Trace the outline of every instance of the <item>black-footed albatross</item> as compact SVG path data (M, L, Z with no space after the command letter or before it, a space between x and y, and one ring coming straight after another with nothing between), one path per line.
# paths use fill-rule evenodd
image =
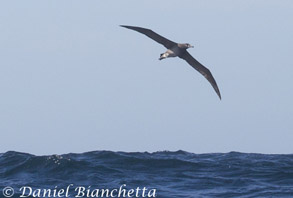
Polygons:
M122 27L134 30L141 33L145 35L166 47L167 51L164 53L160 54L160 56L159 60L161 60L170 57L175 57L177 56L183 59L195 69L203 75L210 83L221 100L221 95L216 82L212 75L210 71L189 54L187 51L188 48L192 48L194 47L187 43L179 44L181 43L176 43L165 38L156 33L149 29L139 27L122 25L120 26Z

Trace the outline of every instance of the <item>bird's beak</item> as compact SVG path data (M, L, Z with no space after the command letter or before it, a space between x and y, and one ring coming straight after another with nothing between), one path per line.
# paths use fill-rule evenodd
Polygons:
M194 46L190 46L190 48L194 48Z

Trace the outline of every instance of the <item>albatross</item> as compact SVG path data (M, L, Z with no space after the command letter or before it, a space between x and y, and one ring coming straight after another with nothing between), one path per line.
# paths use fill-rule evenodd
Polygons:
M163 45L168 50L164 53L160 54L159 60L162 60L166 58L173 57L178 57L185 60L185 61L205 77L210 83L221 100L221 95L219 89L215 80L210 71L204 66L200 63L187 52L188 47L189 48L193 48L193 46L188 43L177 43L167 39L160 35L149 29L134 26L120 25L122 27L130 29L138 32L143 34L157 42Z

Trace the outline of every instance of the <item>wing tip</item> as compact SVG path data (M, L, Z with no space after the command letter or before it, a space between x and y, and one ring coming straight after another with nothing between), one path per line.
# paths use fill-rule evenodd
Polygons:
M214 88L216 93L217 93L218 96L221 101L222 99L222 98L219 90L216 84L216 88Z

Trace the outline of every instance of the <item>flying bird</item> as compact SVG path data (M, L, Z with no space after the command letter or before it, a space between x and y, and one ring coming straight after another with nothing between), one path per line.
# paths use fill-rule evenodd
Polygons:
M200 63L187 52L188 47L189 48L193 48L193 46L188 43L177 43L167 39L160 35L149 29L138 27L133 26L119 25L122 27L130 29L139 32L143 34L166 47L167 51L164 53L160 54L160 56L159 60L160 60L171 57L178 57L185 60L185 61L205 77L210 83L221 100L221 95L216 82L211 73L207 68Z

